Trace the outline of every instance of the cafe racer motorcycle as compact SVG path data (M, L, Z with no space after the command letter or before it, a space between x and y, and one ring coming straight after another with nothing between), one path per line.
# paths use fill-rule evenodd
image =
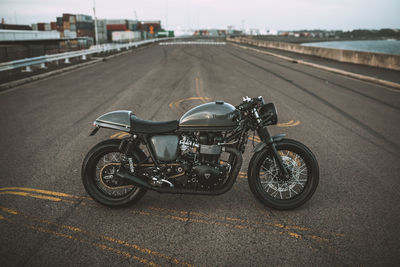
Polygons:
M284 134L273 136L269 135L268 126L278 124L277 111L273 103L265 103L262 96L255 98L244 97L242 103L236 106L220 101L202 104L188 111L178 120L158 122L139 119L130 111L122 110L106 113L94 121L94 129L90 135L94 135L101 128L107 128L128 133L126 138L105 140L96 145L89 151L84 160L81 173L84 186L88 194L99 203L113 207L123 206L137 202L149 189L161 193L219 195L231 189L241 169L243 161L242 155L251 134L257 133L260 141L254 148L247 172L248 183L252 192L258 200L268 207L281 210L295 209L309 200L316 190L319 180L319 169L317 161L311 150L298 141L285 138Z

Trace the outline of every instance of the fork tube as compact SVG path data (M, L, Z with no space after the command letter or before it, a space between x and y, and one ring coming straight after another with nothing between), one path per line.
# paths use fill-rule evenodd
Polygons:
M260 139L268 145L271 150L273 156L283 177L286 178L288 175L288 173L285 167L284 166L282 159L279 154L277 150L274 142L268 131L267 127L265 126L258 129L257 132L260 137Z

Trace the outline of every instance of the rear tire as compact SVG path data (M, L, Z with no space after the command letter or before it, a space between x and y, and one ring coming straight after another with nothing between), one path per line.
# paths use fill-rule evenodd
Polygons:
M113 174L120 164L120 159L126 156L119 151L119 145L122 140L111 139L102 142L93 147L86 156L83 162L81 174L82 176L82 181L86 191L93 199L101 204L111 207L122 207L130 205L138 201L143 197L147 190L136 186L126 184L118 185L118 183L123 183L123 181L117 180L119 178L114 177ZM103 174L106 168L110 168L107 179L111 179L117 186L106 184L102 174ZM142 158L142 151L135 151L133 157L133 162L139 162ZM111 155L112 159L106 163L106 157L111 158L107 155Z
M284 139L275 143L277 151L281 154L283 162L290 171L290 179L284 182L277 180L279 170L273 158L270 150L266 149L254 154L250 162L248 172L248 182L251 190L258 200L268 207L279 210L287 210L294 209L302 205L310 199L315 192L319 182L319 169L317 161L311 150L301 143L297 141L289 139Z

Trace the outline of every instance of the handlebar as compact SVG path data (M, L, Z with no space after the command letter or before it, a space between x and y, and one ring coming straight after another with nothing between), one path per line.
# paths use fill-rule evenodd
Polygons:
M243 111L255 108L255 107L259 107L263 105L264 104L264 100L262 96L261 96L254 98L250 98L246 96L246 97L243 98L243 102L237 106L237 110L238 109L242 111Z

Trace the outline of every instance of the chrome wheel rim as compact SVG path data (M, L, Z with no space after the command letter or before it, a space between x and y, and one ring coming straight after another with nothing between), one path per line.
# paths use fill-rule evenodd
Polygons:
M287 150L280 150L278 152L282 159L283 163L289 174L289 178L287 181L283 181L279 178L280 172L278 167L274 158L268 157L265 159L260 168L259 175L261 185L264 191L270 196L276 199L283 200L291 199L299 195L304 189L308 180L308 168L303 158L295 152Z

